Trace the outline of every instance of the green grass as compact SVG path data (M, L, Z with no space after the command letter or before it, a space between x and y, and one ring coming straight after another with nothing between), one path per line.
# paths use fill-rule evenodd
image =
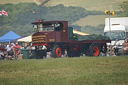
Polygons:
M93 26L97 26L101 24L105 24L105 18L106 18L110 17L106 15L90 15L84 18L81 18L81 19L73 23L73 25L84 26L88 25ZM110 16L113 17L115 16Z
M105 10L116 11L121 9L119 9L120 7L119 5L122 3L124 3L122 2L127 0L52 0L50 1L44 5L47 6L55 6L59 4L62 4L66 6L79 6L84 8L88 10L96 10L100 11L99 10L104 12ZM83 18L82 18L79 20L73 23L73 25L85 26L88 25L93 26L97 26L101 24L105 24L105 18L109 16L106 15L93 15L95 16L90 16Z
M120 5L123 1L127 1L125 0L53 0L49 1L46 5L47 6L54 6L60 4L62 4L66 6L80 6L87 9L88 10L103 10L101 11L110 10L112 11L119 10L119 3Z
M81 18L81 19L73 23L73 25L85 26L88 25L93 26L97 26L101 24L105 24L105 18L109 17L105 15L91 15L84 18Z
M104 12L105 10L109 10L114 11L119 10L120 7L119 6L123 1L127 1L125 0L50 0L49 2L44 5L47 6L55 6L59 4L63 4L65 6L79 6L84 8L88 10L96 10L100 11L99 10ZM82 18L79 20L73 23L75 25L84 26L89 25L93 26L97 26L101 24L104 24L106 16L107 17L109 16L105 15L107 16L103 15L93 15L95 16L90 16L83 18ZM41 4L39 3L46 1L44 0L26 0L28 1L24 0L0 0L0 4L11 3L16 4L22 2L22 3L25 2L36 2L37 4Z
M60 4L62 4L66 6L80 6L88 10L102 10L100 11L111 10L112 11L119 10L119 6L123 1L127 1L125 0L50 0L49 2L44 5L47 6L54 6ZM25 2L37 2L35 3L39 4L45 1L46 0L0 0L0 4L11 3L16 4L22 2L22 3Z
M28 60L18 60L4 61L0 61L0 85L128 85L128 58L126 55L125 57L121 56L122 57L89 57L71 58L54 58L35 60L36 59Z

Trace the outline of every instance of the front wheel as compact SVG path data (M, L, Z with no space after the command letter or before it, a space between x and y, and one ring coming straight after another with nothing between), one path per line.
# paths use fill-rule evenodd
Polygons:
M52 50L52 57L56 58L59 57L57 58L61 57L62 51L61 47L59 45L55 45Z
M90 53L90 56L99 56L100 52L101 52L101 48L99 44L94 43L92 44L91 44L89 49Z

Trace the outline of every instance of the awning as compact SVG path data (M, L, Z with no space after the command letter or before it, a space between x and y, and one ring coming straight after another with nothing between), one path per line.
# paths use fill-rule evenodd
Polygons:
M31 35L17 40L19 42L31 42L32 40L31 39Z

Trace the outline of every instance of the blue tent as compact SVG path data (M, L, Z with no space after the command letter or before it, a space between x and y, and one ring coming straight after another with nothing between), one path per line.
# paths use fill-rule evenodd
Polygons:
M12 31L11 31L7 33L1 37L0 38L0 42L8 42L15 39L22 37Z

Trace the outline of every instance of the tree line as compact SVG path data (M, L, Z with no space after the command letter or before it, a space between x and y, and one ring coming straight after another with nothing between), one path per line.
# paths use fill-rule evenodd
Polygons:
M8 12L8 16L0 16L0 36L1 36L11 30L22 36L27 35L29 35L33 33L32 27L31 23L35 21L40 19L49 20L65 20L69 22L69 26L70 25L74 22L89 15L102 15L105 13L101 11L90 11L85 9L81 7L77 7L71 6L67 7L61 4L56 6L47 7L40 5L38 5L34 3L25 3L13 4L9 3L7 4L0 4L0 10L4 9L4 10ZM91 32L92 28L94 32L94 30L98 33L96 34L101 34L101 32L103 32L104 25L100 25L96 27L90 26L88 26L82 27L82 31L87 32L88 29L88 33ZM128 1L124 1L120 6L120 7L122 11L117 13L120 15L118 16L128 16ZM103 31L100 31L101 30Z
M0 31L0 36L1 36L6 33L10 30L12 30L22 36L25 35L29 35L33 33L32 28L31 22L33 22L37 20L37 19L52 20L65 20L69 22L69 24L71 24L76 21L80 19L81 18L85 17L89 15L99 15L104 13L100 11L89 11L81 7L75 7L71 6L67 7L62 5L62 4L55 6L47 7L40 5L38 5L34 3L25 3L13 4L9 3L7 4L1 4L0 6L0 10L4 9L4 10L8 12L8 16L0 16L0 29L3 31Z

